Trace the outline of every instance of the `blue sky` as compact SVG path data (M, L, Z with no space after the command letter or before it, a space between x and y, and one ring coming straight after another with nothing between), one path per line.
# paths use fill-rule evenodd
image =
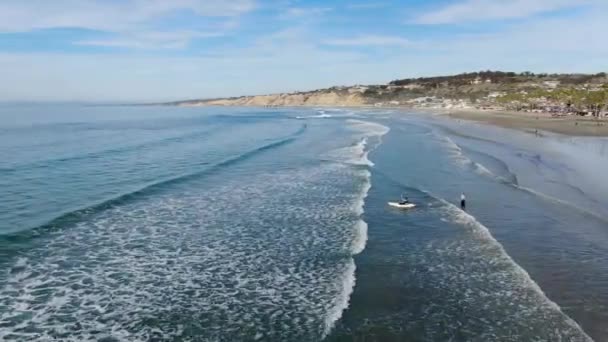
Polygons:
M496 70L548 72L593 72L608 71L608 0L373 0L369 1L269 0L0 0L0 101L158 101L304 90L337 85L383 83L398 78L446 74L489 69Z

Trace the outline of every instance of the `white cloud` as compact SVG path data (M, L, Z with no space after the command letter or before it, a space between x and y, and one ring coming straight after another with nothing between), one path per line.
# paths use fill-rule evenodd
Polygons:
M102 31L116 34L119 37L74 42L74 44L134 48L177 48L187 46L191 39L208 37L221 35L238 25L238 16L255 9L255 0L128 0L118 1L96 0L1 0L0 5L0 32L24 32L40 29L63 28L78 28ZM180 12L189 12L200 17L197 29L203 27L204 33L185 29L177 24L175 28L163 31L152 29L159 20Z
M453 36L415 45L413 49L402 49L397 53L381 58L339 49L325 50L314 45L318 37L304 29L289 29L261 38L254 46L216 51L218 57L176 57L129 54L110 55L106 54L0 54L3 82L0 82L0 100L72 100L157 101L267 93L310 89L345 84L388 82L398 78L448 74L478 70L503 70L545 72L591 72L608 71L608 45L603 44L601 32L608 32L608 25L602 12L572 20L543 20L536 23L525 23L498 34L479 36Z
M369 2L365 3L352 3L345 6L349 9L357 10L372 9L382 8L387 6L388 4L385 2Z
M0 5L0 31L27 31L37 29L73 27L97 30L114 31L133 30L153 20L178 11L190 11L200 16L207 17L228 17L237 16L252 10L255 6L254 0L233 0L229 1L217 0L136 0L113 1L99 0L29 0L1 0Z
M75 45L125 48L136 49L172 49L185 48L192 39L199 38L221 37L224 33L220 32L209 32L209 33L194 31L189 31L156 32L144 32L125 34L115 38L89 40L75 41Z
M321 15L330 11L332 11L332 8L326 7L312 7L308 8L302 7L291 7L284 12L282 16L283 18L288 19L296 17L300 18L307 18L316 16Z
M202 56L178 57L173 54L152 54L147 51L122 54L0 53L0 70L3 80L0 84L0 100L81 100L156 101L240 95L310 89L343 84L386 82L396 78L447 74L485 69L544 72L591 72L608 71L608 46L604 41L603 32L608 32L605 7L596 11L580 13L576 18L549 19L543 18L533 21L515 22L501 31L490 34L465 36L454 34L428 39L423 35L411 36L412 41L398 36L383 36L365 34L330 38L313 19L288 21L284 28L273 33L255 37L239 47L228 44L222 45ZM79 43L148 49L152 47L175 48L203 33L198 31L178 30L167 32L150 32L137 25L126 28L125 32L110 35L114 39ZM388 47L381 49L351 49L358 46L367 47ZM367 52L382 50L382 58Z
M484 21L489 21L499 19L506 19L523 18L538 14L584 5L590 3L590 0L463 0L421 15L414 22L421 24L441 24L462 23Z
M126 54L113 55L105 54L0 54L4 82L0 82L0 101L24 100L107 101L162 101L195 98L241 95L312 89L334 85L338 83L353 83L362 77L351 71L357 66L360 55L351 53L323 51L309 44L289 43L285 42L274 46L263 46L226 52L216 57L179 57Z
M363 35L359 36L353 37L352 38L332 39L325 40L323 43L326 45L341 46L365 47L366 46L408 46L412 44L409 40L400 37L394 36Z
M608 47L605 43L605 38L602 33L608 31L608 21L606 21L606 7L601 11L598 7L598 11L577 18L556 18L527 22L512 26L502 32L458 37L454 36L444 42L435 42L439 48L465 51L470 50L478 53L515 54L523 59L530 54L543 54L547 57L546 64L551 65L552 59L563 57L574 59L572 63L585 63L585 56L596 55L605 59L608 54ZM608 62L604 66L608 69Z

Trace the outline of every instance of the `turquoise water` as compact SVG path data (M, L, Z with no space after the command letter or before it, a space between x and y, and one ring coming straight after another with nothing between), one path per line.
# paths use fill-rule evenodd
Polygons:
M94 107L67 105L2 105L0 111L0 337L5 340L210 341L269 341L536 340L606 340L608 257L607 193L600 170L606 165L606 140L533 135L411 113L337 109L267 109L146 107ZM387 208L386 202L405 193L420 206L408 213ZM468 194L469 213L454 206L463 190Z

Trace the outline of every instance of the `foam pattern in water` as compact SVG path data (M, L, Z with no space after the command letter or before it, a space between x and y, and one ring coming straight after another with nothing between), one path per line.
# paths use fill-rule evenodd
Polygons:
M440 199L429 210L448 225L440 229L458 229L450 234L450 238L440 237L421 243L404 246L405 252L397 252L394 259L407 266L402 275L405 288L401 300L408 305L385 316L379 315L363 323L362 331L366 331L366 326L381 326L392 334L397 335L404 331L425 337L424 340L439 341L592 341L577 323L563 313L555 303L549 300L524 269L514 262L486 228L472 216Z
M464 325L486 326L486 330L477 336L482 340L507 340L511 341L530 340L554 340L591 341L574 320L565 315L555 303L548 299L540 288L530 277L526 271L513 261L500 244L496 241L487 228L470 215L443 200L443 205L438 210L443 219L457 224L464 228L466 239L455 239L449 242L437 241L426 247L431 250L433 255L429 275L439 275L436 282L430 281L438 290L451 288L460 295L451 296L446 292L446 301L454 301L443 307L442 312L447 306L461 311Z
M410 216L426 217L427 223L410 227L389 224L389 230L397 230L396 235L375 227L376 236L361 264L361 272L358 276L358 287L353 300L353 310L348 312L328 341L406 341L410 340L433 341L592 341L577 323L563 313L559 307L548 298L524 270L514 262L486 228L471 215L440 199L431 199L432 204L424 213L411 212ZM378 277L384 277L382 282L377 281Z
M270 173L224 179L220 174L211 176L203 182L193 181L190 186L139 199L95 214L74 226L60 227L40 239L38 247L25 251L12 267L8 275L0 279L0 339L81 341L106 339L110 340L146 341L153 339L219 341L252 340L318 340L325 336L348 303L348 297L354 284L353 254L363 249L365 228L359 220L362 198L369 188L369 172L346 164L327 163L298 169L283 169Z

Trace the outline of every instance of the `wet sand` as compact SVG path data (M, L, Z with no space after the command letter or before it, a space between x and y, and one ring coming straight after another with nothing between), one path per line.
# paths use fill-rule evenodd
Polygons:
M560 117L552 117L551 114L545 113L512 112L502 111L461 110L460 110L443 111L443 114L452 118L476 121L508 128L521 129L533 133L537 130L576 136L608 136L608 118L603 118L597 119L589 117L572 116Z

